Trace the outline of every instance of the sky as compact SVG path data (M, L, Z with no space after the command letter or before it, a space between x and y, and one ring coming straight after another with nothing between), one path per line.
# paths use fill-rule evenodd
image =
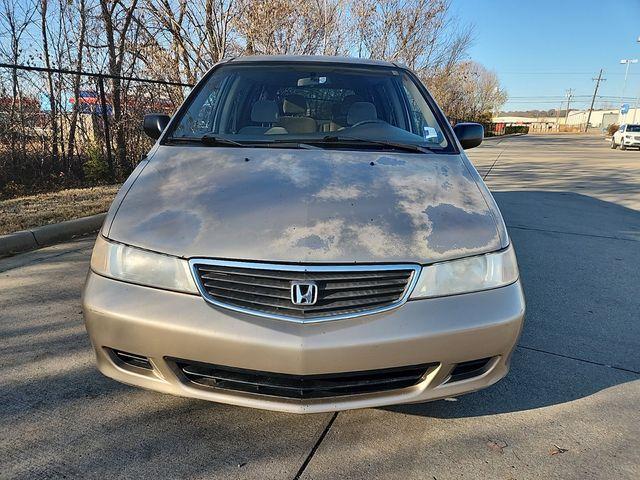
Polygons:
M567 89L573 89L576 96L571 108L588 108L595 85L592 78L596 77L600 68L604 69L604 79L598 93L609 98L597 99L595 107L607 107L607 100L611 106L618 107L623 93L625 66L619 63L621 59L640 59L640 0L554 0L452 0L452 13L464 23L474 25L474 43L469 53L470 59L477 61L496 73L511 98L502 110L554 109L559 107ZM640 95L640 61L630 66L625 95L634 99Z

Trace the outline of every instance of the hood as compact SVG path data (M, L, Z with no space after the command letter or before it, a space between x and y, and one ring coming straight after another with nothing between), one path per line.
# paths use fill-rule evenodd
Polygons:
M193 146L160 146L121 201L107 234L109 238L131 245L186 258L199 257L277 262L316 262L331 263L408 262L427 263L491 251L502 247L494 215L500 215L489 207L468 167L459 155L451 155L266 148L217 148Z

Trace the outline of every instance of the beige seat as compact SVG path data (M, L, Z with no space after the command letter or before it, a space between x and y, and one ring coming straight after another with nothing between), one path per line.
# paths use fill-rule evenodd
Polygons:
M258 100L253 104L251 112L251 121L255 123L259 123L262 125L251 125L241 128L238 133L241 134L253 135L270 134L286 134L287 130L279 126L272 126L278 121L278 108L275 101L267 100Z
M347 115L347 125L350 126L365 122L373 122L378 120L377 111L375 105L369 102L354 102L349 108Z
M285 114L278 119L278 124L292 134L301 133L315 133L317 130L317 124L315 120L307 115L307 106L306 99L300 95L288 95L283 101L283 113Z
M331 121L329 125L329 130L334 131L339 130L347 126L347 115L348 111L352 104L363 101L359 95L347 95L342 102L334 107Z

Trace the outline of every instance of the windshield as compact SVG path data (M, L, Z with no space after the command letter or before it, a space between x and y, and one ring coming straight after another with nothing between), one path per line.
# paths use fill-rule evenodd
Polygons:
M632 132L636 133L636 132L640 133L640 125L628 125L626 131L627 132Z
M383 142L401 145L417 145L432 150L442 150L448 147L449 143L425 97L411 77L404 70L378 67L358 67L305 64L270 65L256 64L252 65L224 65L214 71L192 99L170 135L169 140L202 139L205 135L241 143L262 142L300 142L324 144L346 142Z

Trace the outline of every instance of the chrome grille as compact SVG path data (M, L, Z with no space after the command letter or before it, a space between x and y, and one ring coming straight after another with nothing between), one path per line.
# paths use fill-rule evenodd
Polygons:
M277 318L298 320L302 322L353 317L395 308L405 301L417 278L418 265L339 266L316 266L282 265L195 259L190 262L201 293L206 300L216 305L251 314ZM292 282L315 282L318 288L318 298L315 304L295 305L291 298Z

